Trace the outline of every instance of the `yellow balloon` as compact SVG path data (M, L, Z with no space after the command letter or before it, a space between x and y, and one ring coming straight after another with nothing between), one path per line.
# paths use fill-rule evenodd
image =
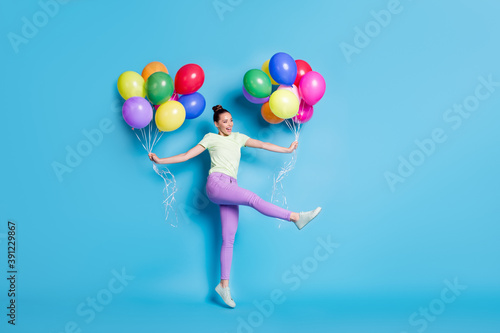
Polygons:
M180 102L176 101L167 101L159 106L156 112L155 120L158 130L168 132L178 129L183 123L185 119L186 115L185 108Z
M117 84L120 95L126 100L131 97L137 96L144 97L146 96L145 83L143 77L139 74L133 71L126 71L119 76Z
M269 77L271 79L271 83L274 85L279 85L272 77L269 70L269 65L270 59L266 61L265 61L261 68L261 70L265 72Z
M272 93L269 100L269 106L272 112L278 117L284 119L291 118L298 114L300 104L298 99L296 95L292 92L283 88Z

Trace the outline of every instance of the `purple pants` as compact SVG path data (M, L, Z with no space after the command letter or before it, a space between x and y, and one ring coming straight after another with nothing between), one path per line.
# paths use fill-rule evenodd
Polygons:
M238 224L239 210L239 205L244 205L252 207L264 215L289 221L292 212L265 201L251 191L242 188L238 186L236 179L222 173L214 172L208 176L206 187L206 191L209 199L220 207L220 211L222 230L222 244L220 260L221 260L221 279L229 279L231 265L233 252L233 246Z

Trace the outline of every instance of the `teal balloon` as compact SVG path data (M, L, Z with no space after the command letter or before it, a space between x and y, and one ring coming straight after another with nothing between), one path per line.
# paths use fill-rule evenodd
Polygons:
M172 79L170 75L164 72L156 72L149 76L146 82L146 92L149 99L154 105L158 105L163 103L169 100L172 95L174 91L174 84Z
M272 90L272 84L270 79L268 75L263 71L259 69L251 69L244 74L243 83L246 90L251 96L258 98L263 98L267 97L271 94Z

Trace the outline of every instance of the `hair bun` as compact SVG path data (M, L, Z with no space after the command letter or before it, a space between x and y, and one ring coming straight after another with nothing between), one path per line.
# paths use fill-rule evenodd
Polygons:
M220 111L224 109L223 108L221 105L215 105L217 106L213 106L212 108L214 112Z

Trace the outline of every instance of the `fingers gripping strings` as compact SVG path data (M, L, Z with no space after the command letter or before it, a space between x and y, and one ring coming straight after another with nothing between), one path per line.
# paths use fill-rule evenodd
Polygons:
M171 222L170 225L177 228L178 222L178 218L174 208L175 198L175 194L177 191L175 176L165 167L161 169L153 162L153 169L163 180L165 186L163 190L164 197L163 204L165 208L165 220L167 220L171 211L173 211L175 215L175 222ZM144 149L149 153L151 153L153 149L163 135L164 132L160 132L156 126L152 122L144 128L138 129L133 129L134 132Z

